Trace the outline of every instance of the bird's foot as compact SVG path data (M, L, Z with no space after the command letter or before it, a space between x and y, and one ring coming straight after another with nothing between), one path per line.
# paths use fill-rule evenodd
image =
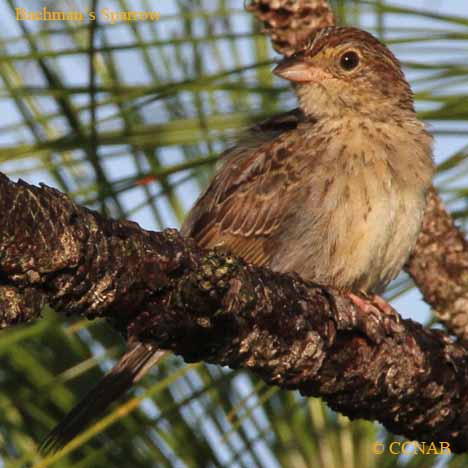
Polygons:
M363 291L359 290L359 295L355 293L349 292L347 295L354 305L364 312L371 312L376 310L374 309L379 309L379 313L383 312L385 315L389 315L394 316L395 312L394 308L386 301L380 296L376 294L370 294Z
M396 330L395 325L399 324L399 316L391 306L380 296L373 294L370 295L359 290L359 294L350 292L346 295L358 310L356 318L356 324L360 330L364 332L372 341L379 343L388 333Z

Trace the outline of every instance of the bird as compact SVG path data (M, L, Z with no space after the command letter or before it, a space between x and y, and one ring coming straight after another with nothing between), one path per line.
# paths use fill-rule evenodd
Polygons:
M358 291L374 295L381 294L385 287L400 271L415 244L425 207L425 198L433 176L432 138L415 113L412 91L394 54L373 35L357 27L333 27L322 28L295 53L281 61L273 71L275 75L292 83L298 102L297 108L270 118L251 127L235 145L224 152L214 176L189 213L181 229L183 235L195 239L202 248L223 247L249 263L283 273L294 272L305 280L334 287L342 291ZM133 341L119 362L47 437L41 447L54 450L64 445L147 372L160 358L163 352L150 343Z

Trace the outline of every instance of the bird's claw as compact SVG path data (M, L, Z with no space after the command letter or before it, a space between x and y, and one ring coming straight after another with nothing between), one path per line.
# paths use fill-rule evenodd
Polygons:
M389 333L397 331L400 318L393 308L382 298L376 294L371 295L361 292L361 296L355 293L347 293L347 296L356 308L355 326L367 336L372 341L379 344Z

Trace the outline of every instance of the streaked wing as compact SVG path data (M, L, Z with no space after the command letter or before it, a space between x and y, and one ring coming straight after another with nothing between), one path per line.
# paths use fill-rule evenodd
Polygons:
M293 216L290 208L292 199L298 196L302 168L298 161L296 148L300 142L292 134L303 117L300 111L295 110L261 123L252 128L240 144L228 150L222 156L224 163L200 198L190 212L182 229L184 235L194 237L202 247L212 247L222 245L249 262L260 265L267 265L271 259L273 238L277 241L280 230L286 228L288 216Z

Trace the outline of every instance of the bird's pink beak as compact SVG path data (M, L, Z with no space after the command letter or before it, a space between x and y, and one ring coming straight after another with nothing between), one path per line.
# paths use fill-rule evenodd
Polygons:
M282 78L295 83L303 83L320 82L329 76L325 71L306 62L300 57L296 56L292 56L281 61L273 70L274 74Z

